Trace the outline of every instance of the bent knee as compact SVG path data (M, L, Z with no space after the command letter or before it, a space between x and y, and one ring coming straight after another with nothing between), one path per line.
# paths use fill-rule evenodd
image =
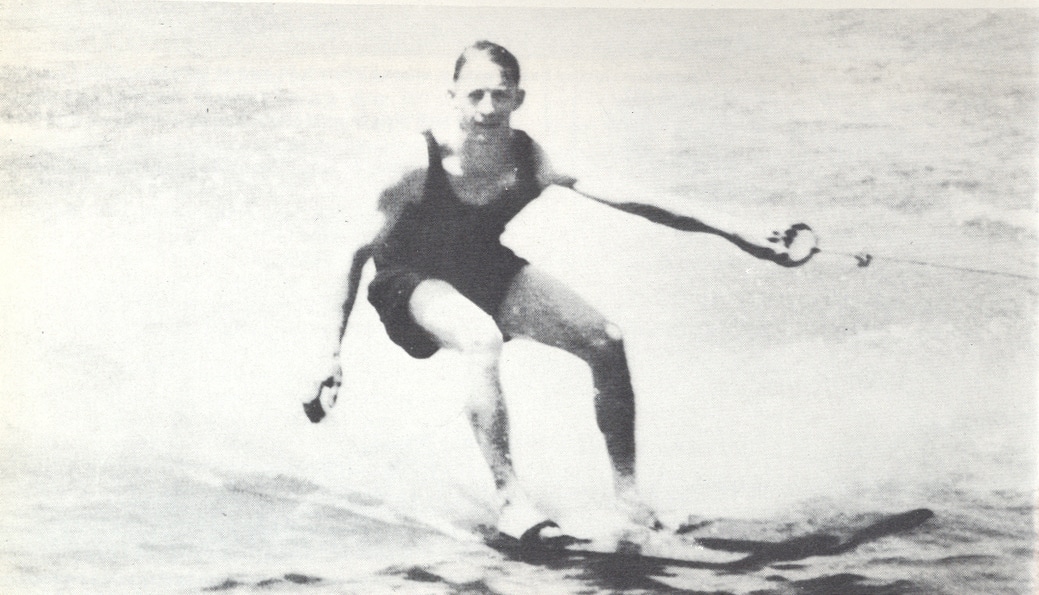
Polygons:
M471 355L496 356L500 354L504 342L502 333L493 318L447 283L439 280L426 280L419 285L413 294L410 306L412 315L416 322L432 335L442 347Z
M590 334L588 347L592 350L600 353L621 350L623 349L623 333L619 327L612 323L607 322L595 329L595 332Z
M487 316L487 320L471 326L460 328L457 332L443 340L443 346L450 349L454 349L466 355L496 357L500 355L503 348L504 339L501 332L494 323L493 319Z

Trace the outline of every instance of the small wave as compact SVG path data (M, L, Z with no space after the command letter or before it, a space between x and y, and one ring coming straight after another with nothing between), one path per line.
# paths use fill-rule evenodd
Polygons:
M269 588L284 583L299 585L308 585L321 582L322 578L302 574L292 573L288 573L280 577L267 578L248 582L242 581L232 578L228 578L219 584L208 587L202 589L203 592L212 592L227 591L241 587Z
M301 496L319 491L320 486L304 479L279 474L274 476L255 475L231 480L224 485L231 491L258 495L281 496Z
M1016 224L1000 219L991 219L987 217L975 217L961 221L960 225L967 230L998 239L1010 239L1017 240L1037 238L1034 222L1028 225Z
M951 213L955 222L964 229L999 239L1015 239L1036 238L1039 225L1039 214L1034 209L1024 208L1000 208L967 195L967 190L957 187L958 191L950 202Z
M934 559L930 558L909 558L900 556L876 558L869 562L870 565L892 565L906 567L925 567L932 568L936 566L947 566L968 563L983 563L987 564L999 560L999 556L984 554L962 554L942 557Z
M465 582L455 582L421 566L412 566L410 567L392 567L385 570L383 574L389 576L398 576L408 581L420 583L437 584L443 584L449 589L448 593L497 593L482 578Z
M431 513L423 513L413 510L402 510L385 500L373 495L355 491L340 491L327 488L302 478L281 474L272 475L252 474L240 477L226 476L222 477L218 474L212 474L207 482L212 484L215 478L217 485L231 491L270 500L285 500L325 507L389 525L441 534L454 540L466 543L478 541L478 537L471 532L457 527L448 520Z

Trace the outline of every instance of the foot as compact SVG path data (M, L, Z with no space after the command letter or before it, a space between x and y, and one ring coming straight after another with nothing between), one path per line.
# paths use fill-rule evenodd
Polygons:
M655 531L662 531L665 527L654 511L649 506L642 502L634 504L626 504L622 505L630 521L637 526L646 528Z
M560 549L584 540L564 534L558 524L550 519L532 503L525 494L514 492L502 506L497 525L498 533L515 541L523 548Z
M526 549L562 549L575 544L585 543L589 541L563 533L558 524L550 520L545 520L533 526L523 533L519 540L520 546Z
M659 540L665 527L653 509L640 499L636 493L618 494L617 508L622 521L613 537L616 541L618 552L637 554L641 552L643 548Z
M653 509L643 501L636 488L632 485L618 492L617 497L618 506L621 512L634 526L655 531L659 531L665 528Z
M510 495L502 497L504 502L500 509L497 525L498 530L501 534L520 541L532 528L539 527L545 531L546 537L552 537L552 528L548 526L541 526L549 519L541 510L534 506L527 495L520 490L512 489Z

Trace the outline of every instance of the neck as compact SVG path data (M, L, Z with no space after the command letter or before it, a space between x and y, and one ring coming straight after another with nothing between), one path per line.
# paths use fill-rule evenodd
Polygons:
M489 146L499 145L511 139L513 131L510 127L506 126L491 129L473 128L462 131L463 145L468 146L488 145Z

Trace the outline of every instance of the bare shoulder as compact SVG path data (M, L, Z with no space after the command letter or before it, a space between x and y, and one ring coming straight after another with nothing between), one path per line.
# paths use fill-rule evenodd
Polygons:
M569 187L575 186L577 178L557 170L554 166L546 150L535 140L531 136L530 140L532 153L535 164L537 180L542 188L554 185Z
M380 194L378 206L379 210L388 215L398 214L407 204L421 201L426 175L426 167L412 169L404 173L397 182L385 188Z
M387 183L380 192L378 210L391 217L396 215L408 204L420 201L425 182L428 160L425 141L423 135L417 134L403 140L397 148L396 154L387 170Z

